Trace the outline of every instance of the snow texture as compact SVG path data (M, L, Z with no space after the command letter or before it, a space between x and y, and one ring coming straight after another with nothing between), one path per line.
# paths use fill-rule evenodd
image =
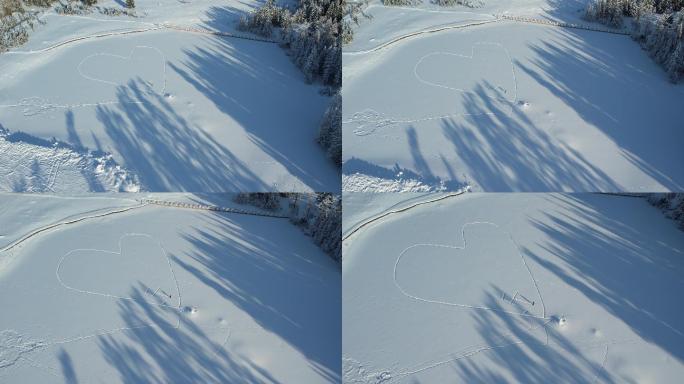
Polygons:
M438 180L446 184L448 190L456 190L467 184L480 191L630 191L639 192L680 190L684 185L684 155L680 148L684 138L680 123L684 100L684 85L670 83L665 72L624 32L583 20L585 1L526 0L522 1L488 0L481 8L443 8L425 4L415 7L386 7L374 2L364 11L373 18L360 18L353 40L343 50L343 174L354 181L364 175L377 178L380 170L399 169L414 173L414 180ZM352 191L362 190L355 181L344 185ZM381 177L397 180L401 177Z
M204 209L208 206L238 207L229 195L127 195L139 201L99 194L77 198L25 195L0 195L0 226L4 245L0 250L0 268L0 382L73 383L77 382L126 383L160 382L172 383L335 383L341 381L341 279L339 265L331 260L287 219ZM145 203L163 197L178 206Z
M77 148L104 153L129 173L137 175L142 190L157 191L221 192L226 191L339 191L340 173L316 142L320 122L330 98L320 94L320 86L306 83L305 77L276 43L236 30L239 17L259 5L259 1L194 1L190 2L142 0L136 2L136 17L106 15L96 12L85 15L61 15L45 10L40 16L42 22L31 32L27 43L0 54L0 124L11 133L23 132L34 137L49 140L53 138ZM0 179L2 189L12 189L13 180ZM103 6L120 6L113 2L104 2Z
M370 203L376 211L393 212L345 238L343 266L343 376L345 382L366 383L509 382L571 382L575 383L674 382L684 373L684 322L677 296L684 287L684 237L681 231L642 198L586 194L464 194L447 197L408 195L403 203L394 198L357 196L353 193L344 195L353 203L346 206L345 218L357 223L372 219L362 213ZM346 230L359 224L344 224Z

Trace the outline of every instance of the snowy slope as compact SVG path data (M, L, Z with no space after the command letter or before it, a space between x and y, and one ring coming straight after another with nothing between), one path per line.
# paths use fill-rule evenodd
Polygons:
M642 198L593 195L521 194L464 194L386 217L345 240L343 266L343 376L349 383L538 382L609 383L618 382L676 382L684 372L684 323L678 297L684 286L684 234Z
M87 217L94 208L111 214L57 227L34 236L1 253L0 260L13 253L12 261L0 271L0 304L4 309L0 318L0 382L83 383L155 382L178 383L217 382L228 383L331 383L340 381L341 288L339 267L286 219L147 205L111 198L62 199L45 196L0 196L0 205L32 206L34 210L54 211L58 202L65 209L53 214L31 214L33 226L55 224L65 215ZM13 238L30 229L25 226L4 226L25 214L16 208L1 212L2 227ZM173 196L170 200L222 204L227 196Z
M590 25L579 18L584 1L531 0L520 2L488 0L483 8L395 8L372 4L366 12L374 17L362 20L355 32L355 40L343 51L343 128L345 177L390 177L394 168L416 174L412 178L458 190L464 183L482 191L629 191L676 190L684 187L684 171L678 165L684 158L678 144L684 141L680 112L684 106L684 86L669 83L666 75L629 36L509 20L501 17L525 16L540 20ZM360 190L352 182L350 190Z
M226 35L246 35L235 30L239 16L259 5L259 1L198 1L188 2L139 0L137 4L138 17L106 16L96 12L83 16L63 16L47 10L27 44L0 55L0 122L10 132L22 131L38 138L54 138L78 147L109 153L118 164L139 177L142 189L154 191L194 191L257 190L332 191L340 189L339 173L314 140L329 97L319 95L320 86L305 83L304 76L276 43L251 40Z

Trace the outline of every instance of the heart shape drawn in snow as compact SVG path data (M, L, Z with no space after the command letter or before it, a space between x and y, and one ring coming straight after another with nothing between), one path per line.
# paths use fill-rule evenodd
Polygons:
M418 81L427 85L460 92L474 94L480 97L489 98L506 102L515 102L517 98L517 83L512 60L508 51L499 43L479 42L472 45L470 55L441 51L430 53L420 58L414 68L414 74Z
M166 86L166 60L164 55L158 48L147 46L135 46L127 56L108 53L98 53L87 56L77 65L77 70L81 76L89 80L116 86L123 86L133 79L140 79L152 90L159 94L164 94Z
M81 293L121 299L141 300L138 296L132 297L132 292L136 289L141 290L142 300L157 305L168 306L176 308L180 306L180 296L170 262L163 247L149 235L143 234L124 234L119 240L119 251L114 251L95 249L76 249L67 253L60 259L56 271L57 279L63 287Z
M394 269L394 282L401 293L410 298L429 303L475 309L494 310L519 315L528 314L534 317L546 315L531 272L511 235L494 223L484 222L472 222L465 225L460 229L464 244L460 246L437 244L415 244L402 251L396 261Z

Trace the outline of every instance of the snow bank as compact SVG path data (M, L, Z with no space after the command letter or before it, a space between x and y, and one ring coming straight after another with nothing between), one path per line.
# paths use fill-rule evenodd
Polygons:
M11 192L50 192L57 193L102 192L106 191L119 192L139 192L140 185L135 175L122 167L108 154L79 150L67 144L54 140L41 140L22 133L12 133L3 130L0 134L0 191Z

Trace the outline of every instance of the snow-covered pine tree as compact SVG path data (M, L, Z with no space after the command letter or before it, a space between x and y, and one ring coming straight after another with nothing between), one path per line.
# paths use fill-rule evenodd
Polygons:
M327 154L337 165L341 165L342 157L342 140L341 136L342 104L342 98L339 92L334 95L321 123L318 140L321 145L326 150Z
M666 217L676 221L680 229L684 230L684 194L680 193L652 193L647 196L648 202L662 211Z

